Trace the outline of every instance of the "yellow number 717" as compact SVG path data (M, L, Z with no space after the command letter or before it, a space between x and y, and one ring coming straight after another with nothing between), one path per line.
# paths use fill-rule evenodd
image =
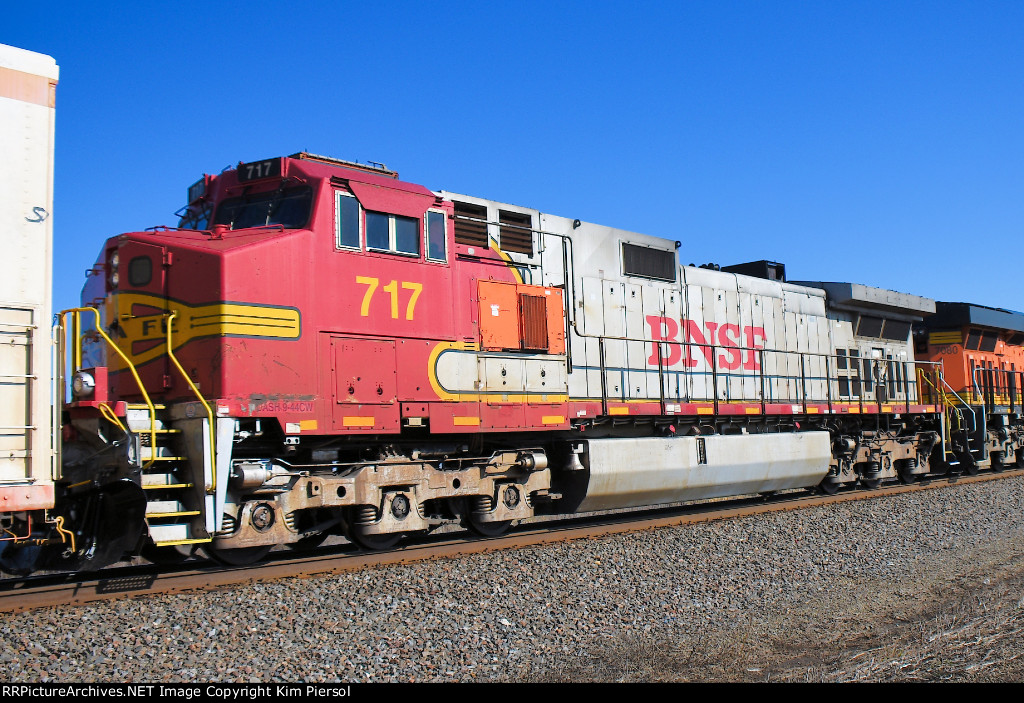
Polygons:
M373 295L379 285L379 278L373 277L356 276L356 283L369 286L364 294L359 314L364 317L368 317L370 305ZM414 319L414 310L419 296L423 288L423 284L415 282L401 282L401 288L412 292L407 305L405 319L410 321ZM384 291L390 294L390 303L391 315L392 319L398 319L398 298L399 282L394 280L383 287Z

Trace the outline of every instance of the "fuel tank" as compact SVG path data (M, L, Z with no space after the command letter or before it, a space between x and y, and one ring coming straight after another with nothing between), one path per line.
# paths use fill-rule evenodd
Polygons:
M589 472L586 494L577 510L581 512L643 506L813 486L819 483L828 471L831 453L829 432L818 431L794 433L587 440L576 445L582 464Z

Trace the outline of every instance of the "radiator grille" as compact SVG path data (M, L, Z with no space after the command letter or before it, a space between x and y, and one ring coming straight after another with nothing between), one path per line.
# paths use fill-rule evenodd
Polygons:
M485 249L488 245L487 228L485 221L487 217L487 207L454 201L455 220L454 225L456 243L471 246L479 246ZM472 220L464 218L473 218Z
M500 233L500 248L504 251L527 254L532 256L533 252L532 219L530 215L503 211L499 211Z
M526 294L519 294L521 341L523 350L548 350L548 336L546 302L546 297Z

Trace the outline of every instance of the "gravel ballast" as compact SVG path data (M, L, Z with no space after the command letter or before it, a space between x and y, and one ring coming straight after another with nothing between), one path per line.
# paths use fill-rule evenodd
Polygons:
M1024 478L1012 478L793 511L406 565L379 567L356 573L254 584L212 592L124 600L6 615L1 626L4 679L14 682L180 682L591 680L648 680L668 677L761 680L787 640L811 641L821 656L798 665L821 680L824 657L837 656L886 622L898 623L942 594L984 588L997 573L1024 567Z

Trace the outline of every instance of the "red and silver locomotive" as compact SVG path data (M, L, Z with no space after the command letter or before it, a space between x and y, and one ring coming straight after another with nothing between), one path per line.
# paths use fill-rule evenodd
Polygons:
M63 454L52 515L62 516L61 531L37 528L32 548L10 542L0 564L19 572L43 567L95 568L140 551L153 559L176 558L199 546L229 564L258 560L276 545L307 546L338 532L365 548L388 548L399 540L456 521L485 536L541 513L577 513L791 489L914 480L956 465L945 390L937 366L914 364L912 325L936 311L932 300L848 283L789 283L780 264L761 262L724 269L678 265L686 243L581 222L526 208L407 184L386 169L302 153L240 165L195 183L179 227L124 234L106 241L84 289L82 307L66 314L73 397L65 406ZM1000 451L1020 454L1020 441L1014 433Z

